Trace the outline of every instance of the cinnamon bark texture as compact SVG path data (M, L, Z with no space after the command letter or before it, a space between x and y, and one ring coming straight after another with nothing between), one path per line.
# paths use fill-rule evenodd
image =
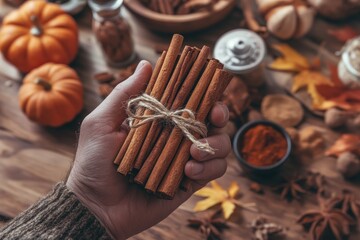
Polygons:
M155 84L155 83L160 71L165 59L166 53L166 51L163 51L155 66L150 80L146 88L145 93L150 94ZM126 139L121 148L114 162L115 164L119 164L121 160L124 156L129 146L136 129L132 128L129 132ZM137 111L137 114L142 115L144 114L145 109L142 108Z
M161 103L167 103L164 105L168 108L171 107L177 94L179 89L195 59L199 53L198 50L188 46L186 46L183 51L178 62L176 67L171 77L171 79L161 99ZM149 130L147 137L144 142L135 163L134 169L140 169L147 155L149 150L153 145L153 144L157 138L158 134L160 133L161 127L159 122L153 122Z
M192 67L176 97L170 109L174 110L178 109L183 106L190 93L202 70L206 63L209 52L210 51L208 47L203 47L198 57ZM139 183L144 184L144 182L148 177L156 162L158 162L158 158L160 154L163 150L163 148L169 137L172 127L172 126L167 125L160 135L157 141L155 146L152 150L149 157L144 164L139 173L135 178L135 182Z
M164 198L171 199L173 198L179 186L184 174L184 168L186 163L190 158L190 149L192 142L187 139L184 139L180 146L172 163L167 171L165 176L162 180L159 189L157 189L158 193ZM197 114L197 120L204 122L208 114L215 102L219 100L226 87L229 83L232 77L229 73L217 69L214 76L198 109Z
M172 39L165 57L164 62L162 66L157 79L153 88L150 95L159 100L161 96L162 96L171 76L174 67L183 42L183 36L175 34ZM124 156L121 160L118 170L121 174L126 175L128 174L134 165L136 158L141 147L141 143L143 142L146 137L151 124L145 124L136 129L130 143ZM146 109L143 115L149 115L152 113L150 110Z
M134 110L130 112L132 127L114 162L119 165L118 172L124 175L131 175L131 179L136 183L142 186L149 192L153 193L162 198L172 199L176 192L184 175L184 167L190 156L190 147L194 142L199 148L203 147L209 151L213 150L196 140L206 136L206 118L211 108L220 97L231 79L231 75L223 70L223 66L215 59L207 60L210 50L206 45L200 49L195 47L185 46L179 57L179 54L183 39L181 35L174 35L168 50L159 59L151 77L150 83L145 92L148 95L129 101L129 108ZM179 120L183 121L190 120L190 124L195 124L195 128L184 129L184 125L177 125ZM160 109L149 107L149 101L157 106L161 104ZM136 102L135 109L132 104Z
M154 192L156 191L156 189L170 164L176 152L175 150L181 142L183 135L179 128L174 128L171 133L170 138L168 135L167 138L172 140L163 143L167 143L166 144L161 154L157 160L155 166L152 170L150 175L150 171L148 174L150 176L148 180L145 188L149 191ZM195 112L199 104L203 96L218 65L217 60L211 60L208 65L193 92L185 108ZM188 117L187 113L183 113L183 116ZM140 171L138 175L139 176L142 172Z

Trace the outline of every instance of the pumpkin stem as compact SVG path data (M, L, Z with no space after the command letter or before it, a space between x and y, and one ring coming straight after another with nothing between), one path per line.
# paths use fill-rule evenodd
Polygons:
M50 91L52 87L50 83L49 83L43 79L41 78L36 78L38 79L34 80L34 83L43 87L45 89L43 90Z
M30 18L31 21L33 25L30 31L31 34L35 36L39 36L41 35L43 31L42 30L41 25L37 16L33 15Z

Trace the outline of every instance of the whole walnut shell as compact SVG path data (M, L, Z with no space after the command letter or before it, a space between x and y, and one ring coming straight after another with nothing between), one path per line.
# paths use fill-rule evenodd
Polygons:
M360 13L360 0L311 0L307 0L309 4L313 6L318 12L320 14L325 17L332 19L341 19L349 17L356 14Z

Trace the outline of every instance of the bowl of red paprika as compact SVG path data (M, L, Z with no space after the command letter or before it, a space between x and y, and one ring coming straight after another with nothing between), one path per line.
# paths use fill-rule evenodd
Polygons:
M243 169L249 173L262 174L268 174L277 172L288 159L291 153L292 147L291 139L286 130L277 124L266 120L259 120L250 122L241 127L236 134L233 141L233 149L238 160Z

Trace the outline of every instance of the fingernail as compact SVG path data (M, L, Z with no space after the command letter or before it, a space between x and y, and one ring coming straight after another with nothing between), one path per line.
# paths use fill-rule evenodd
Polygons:
M191 172L193 176L194 176L198 175L202 173L204 169L204 166L201 164L197 163L193 163L192 166L192 170Z
M135 72L139 71L146 63L146 61L145 60L141 60L138 64L136 68Z

